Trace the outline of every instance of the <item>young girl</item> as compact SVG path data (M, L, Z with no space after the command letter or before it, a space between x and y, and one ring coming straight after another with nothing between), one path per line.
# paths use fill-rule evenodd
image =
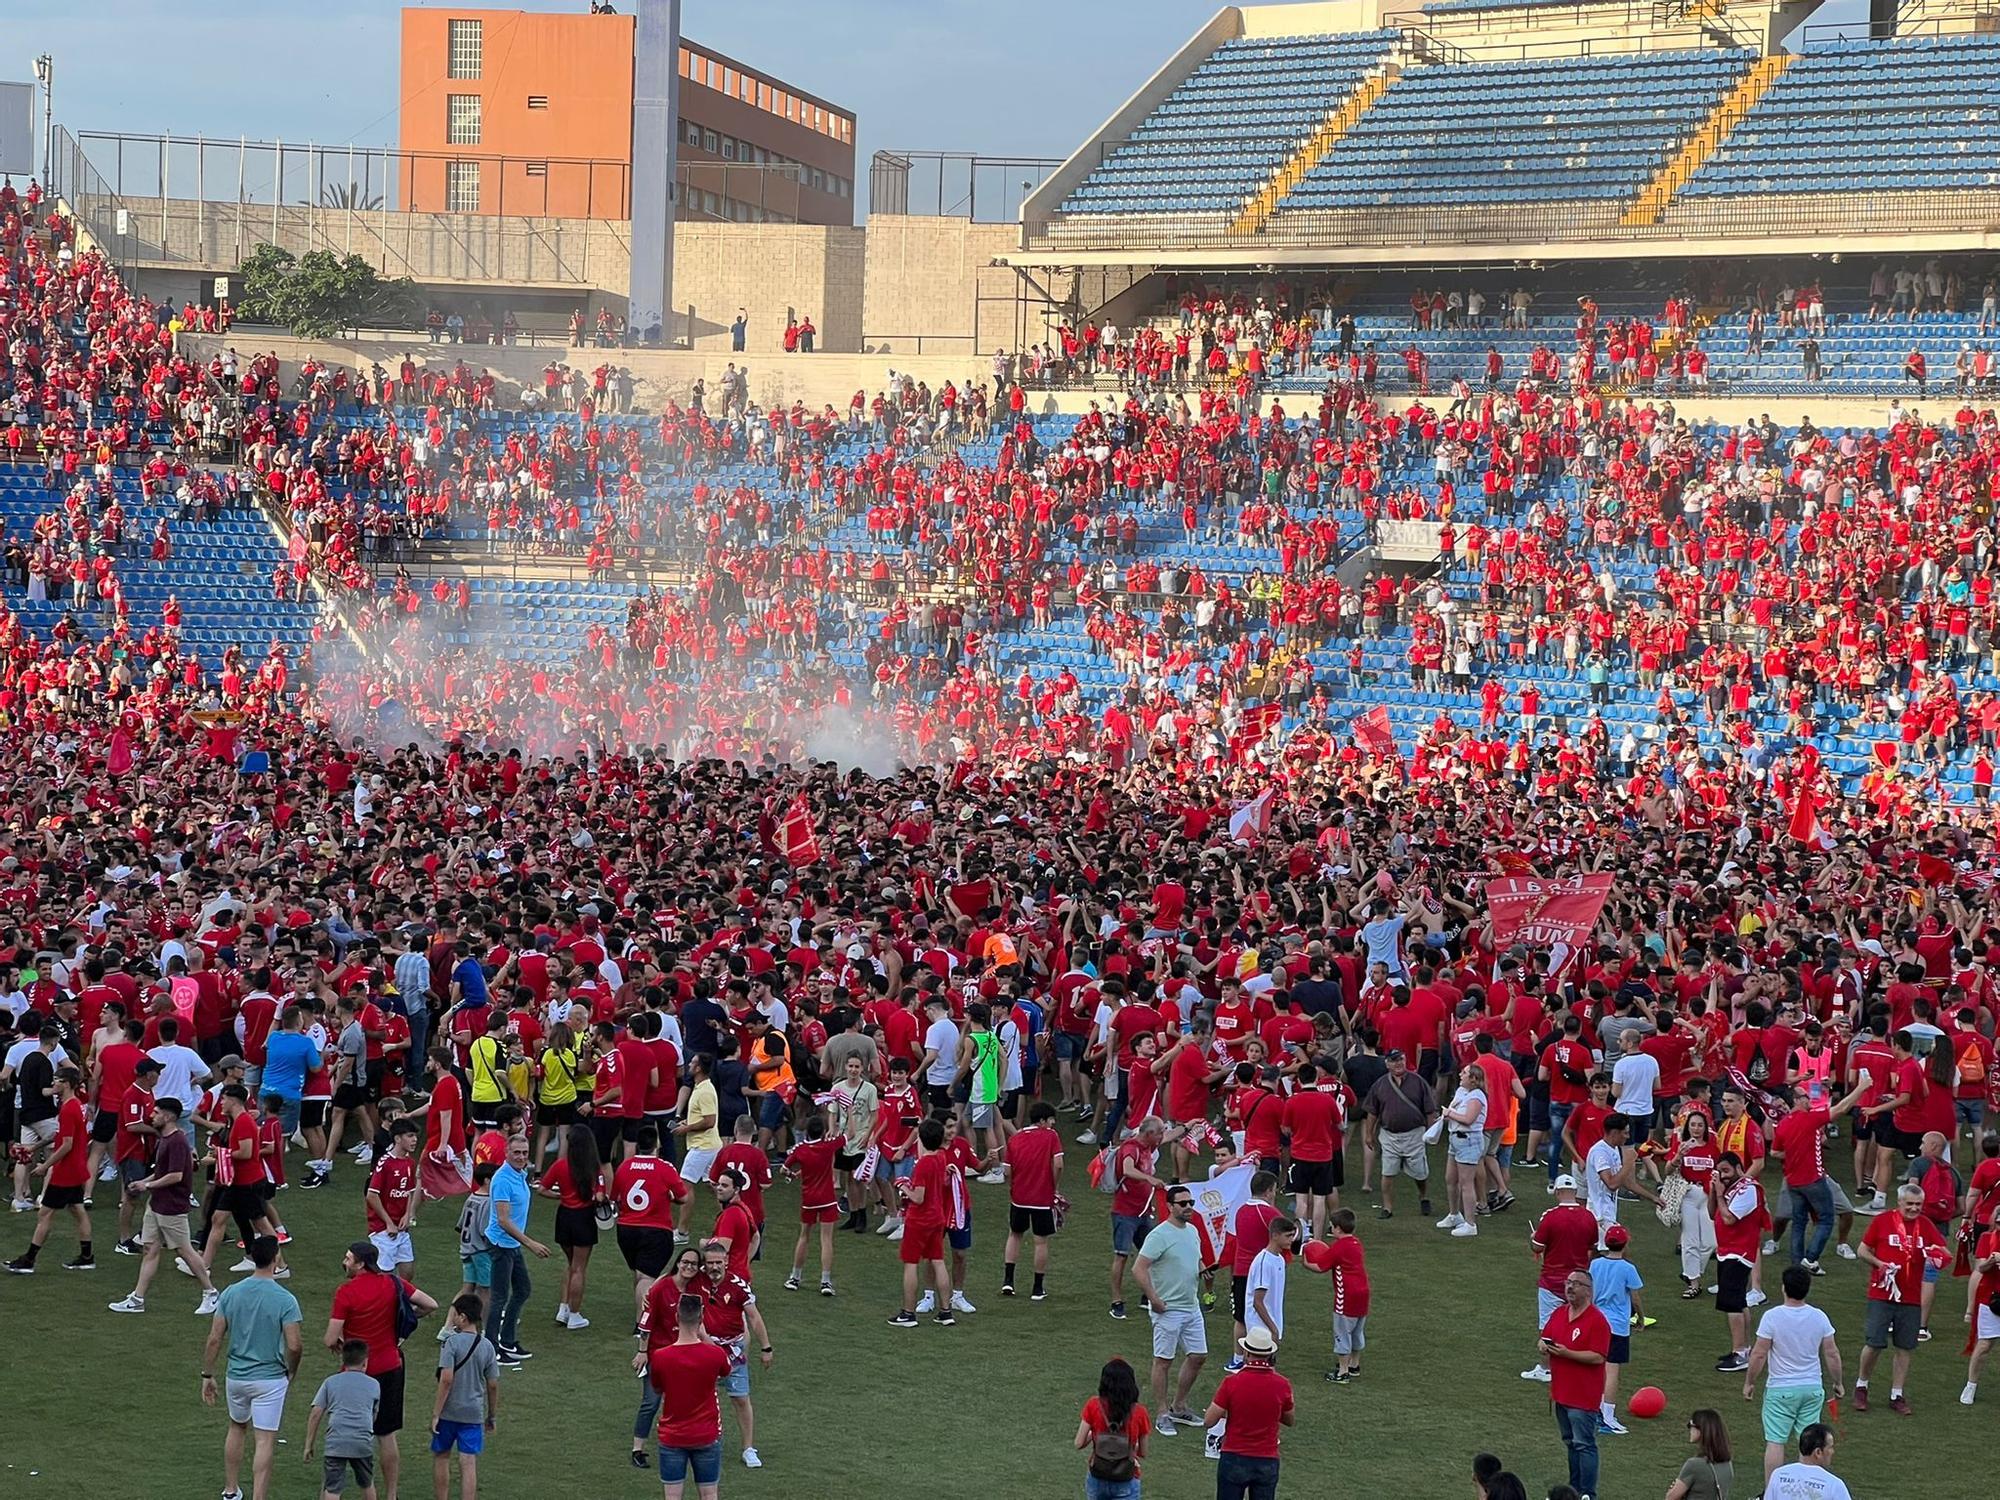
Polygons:
M589 1261L598 1239L597 1205L610 1197L593 1132L587 1126L573 1125L567 1127L563 1154L542 1177L537 1190L558 1202L554 1238L566 1254L567 1264L555 1321L572 1332L590 1326L581 1310Z
M1718 1151L1709 1129L1709 1115L1704 1107L1692 1102L1683 1108L1669 1161L1670 1168L1687 1186L1679 1204L1679 1244L1684 1300L1701 1295L1700 1281L1706 1264L1715 1247L1714 1225L1710 1207L1709 1189Z

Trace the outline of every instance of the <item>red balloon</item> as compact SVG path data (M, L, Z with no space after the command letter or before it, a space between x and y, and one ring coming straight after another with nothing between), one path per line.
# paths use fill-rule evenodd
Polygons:
M1327 1272L1331 1267L1334 1259L1330 1245L1324 1242L1315 1240L1307 1243L1301 1254L1306 1265L1312 1270L1318 1272Z
M1630 1397L1628 1408L1630 1415L1644 1420L1659 1417L1666 1409L1668 1399L1659 1387L1647 1386L1635 1390Z

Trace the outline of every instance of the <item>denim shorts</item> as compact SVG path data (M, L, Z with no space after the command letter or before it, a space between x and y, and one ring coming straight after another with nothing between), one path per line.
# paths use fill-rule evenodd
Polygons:
M1114 1255L1128 1256L1136 1253L1139 1246L1153 1227L1151 1220L1144 1215L1131 1216L1114 1213L1112 1219Z
M482 1288L490 1288L492 1284L492 1251L479 1251L470 1256L461 1256L463 1279L467 1285Z
M758 1122L759 1126L768 1130L776 1130L783 1125L789 1114L789 1107L784 1099L776 1092L765 1094L759 1109Z
M748 1363L746 1359L732 1364L730 1372L719 1380L717 1387L719 1394L732 1397L748 1397L750 1389Z
M659 1452L659 1476L664 1483L684 1484L691 1469L697 1486L718 1485L721 1471L721 1444L719 1439L700 1448L686 1448L661 1445Z
M1060 1031L1051 1032L1054 1054L1058 1061L1075 1061L1081 1058L1085 1049L1086 1037Z

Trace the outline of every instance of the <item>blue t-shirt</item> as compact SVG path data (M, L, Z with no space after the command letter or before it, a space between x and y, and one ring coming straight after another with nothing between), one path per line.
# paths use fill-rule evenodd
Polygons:
M508 1164L503 1164L491 1180L491 1205L488 1216L487 1235L494 1245L504 1248L519 1248L521 1241L502 1227L499 1210L504 1203L516 1228L523 1232L527 1229L530 1200L530 1188L525 1176Z
M451 978L461 986L463 1003L470 1007L485 1007L488 1003L488 993L486 979L482 968L477 959L469 956L457 963L452 972Z
M1592 1261L1589 1269L1593 1284L1593 1301L1605 1317L1614 1336L1628 1336L1631 1328L1631 1292L1645 1286L1639 1272L1628 1260L1599 1256Z
M320 1052L312 1039L301 1032L274 1031L268 1035L266 1046L267 1057L260 1086L260 1092L276 1094L291 1103L301 1100L307 1073L320 1064Z

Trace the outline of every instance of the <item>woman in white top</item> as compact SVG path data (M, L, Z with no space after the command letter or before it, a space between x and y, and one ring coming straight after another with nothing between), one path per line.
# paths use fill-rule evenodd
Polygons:
M1484 1091L1462 1082L1441 1120L1447 1139L1447 1202L1456 1205L1438 1225L1457 1237L1475 1237L1478 1232L1476 1222L1480 1180L1480 1165L1484 1152L1484 1123L1488 1107Z

